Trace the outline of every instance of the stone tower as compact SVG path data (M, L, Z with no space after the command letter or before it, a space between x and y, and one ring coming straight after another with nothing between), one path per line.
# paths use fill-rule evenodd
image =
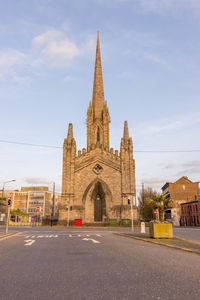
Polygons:
M87 150L84 148L76 153L76 143L73 134L73 128L71 123L69 124L67 137L64 141L63 150L62 196L62 200L60 204L59 217L60 222L66 222L68 218L72 223L76 219L82 219L82 223L108 223L111 219L115 219L118 223L125 219L130 219L131 215L129 202L133 200L134 210L134 219L137 219L137 209L135 205L135 162L133 158L133 143L128 131L128 124L126 120L124 123L124 129L123 136L121 140L120 153L112 148L110 148L109 141L109 132L110 114L104 96L103 78L101 60L99 35L98 31L97 41L95 65L93 88L92 102L89 103L89 107L87 113ZM66 211L66 207L72 208Z

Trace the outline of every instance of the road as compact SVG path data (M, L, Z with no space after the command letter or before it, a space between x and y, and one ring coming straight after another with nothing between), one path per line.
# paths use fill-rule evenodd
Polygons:
M199 275L200 259L198 255L147 243L115 235L110 230L102 229L88 229L40 228L30 229L23 228L20 235L0 241L0 300L26 299L30 300L63 299L85 299L89 300L102 299L125 299L159 299L163 300L168 299L200 299L200 279Z

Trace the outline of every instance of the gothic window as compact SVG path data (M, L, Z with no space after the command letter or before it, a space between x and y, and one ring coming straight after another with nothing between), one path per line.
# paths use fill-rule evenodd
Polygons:
M98 126L97 133L97 142L100 142L100 130Z

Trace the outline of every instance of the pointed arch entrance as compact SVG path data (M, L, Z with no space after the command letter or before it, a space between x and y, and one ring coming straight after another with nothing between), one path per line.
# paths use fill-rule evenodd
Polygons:
M106 216L106 207L105 194L103 190L103 188L101 182L97 181L99 182L96 182L95 186L92 193L92 198L94 201L94 221L97 222L102 222L104 216L105 218Z
M88 187L87 187L83 196L83 202L85 209L85 222L87 223L100 222L105 222L108 217L112 199L112 196L109 188L107 184L101 180L97 179L90 183Z

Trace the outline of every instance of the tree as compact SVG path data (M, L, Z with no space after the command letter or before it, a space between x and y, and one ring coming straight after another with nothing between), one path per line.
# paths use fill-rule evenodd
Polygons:
M19 209L14 209L10 211L10 215L19 215L17 216L23 215L25 215L23 216L29 215L23 211Z
M154 206L148 199L152 198L155 195L157 195L157 192L153 190L154 189L148 187L148 188L143 189L140 193L138 198L139 204L139 209L141 218L147 221L148 221L154 218L153 212Z
M164 212L166 208L172 207L172 202L166 198L165 199L165 195L163 193L161 194L158 193L154 194L146 200L148 201L150 206L154 209L156 209L156 207L159 211L159 217L160 221L164 221Z
M5 213L6 211L6 200L8 200L4 197L0 197L0 213Z
M141 218L147 221L151 220L155 218L154 211L156 209L160 210L159 211L159 219L162 221L164 221L164 212L166 208L172 207L172 202L165 198L164 194L160 194L152 189L153 188L144 188L140 193L139 198L138 196L139 204L139 209Z

